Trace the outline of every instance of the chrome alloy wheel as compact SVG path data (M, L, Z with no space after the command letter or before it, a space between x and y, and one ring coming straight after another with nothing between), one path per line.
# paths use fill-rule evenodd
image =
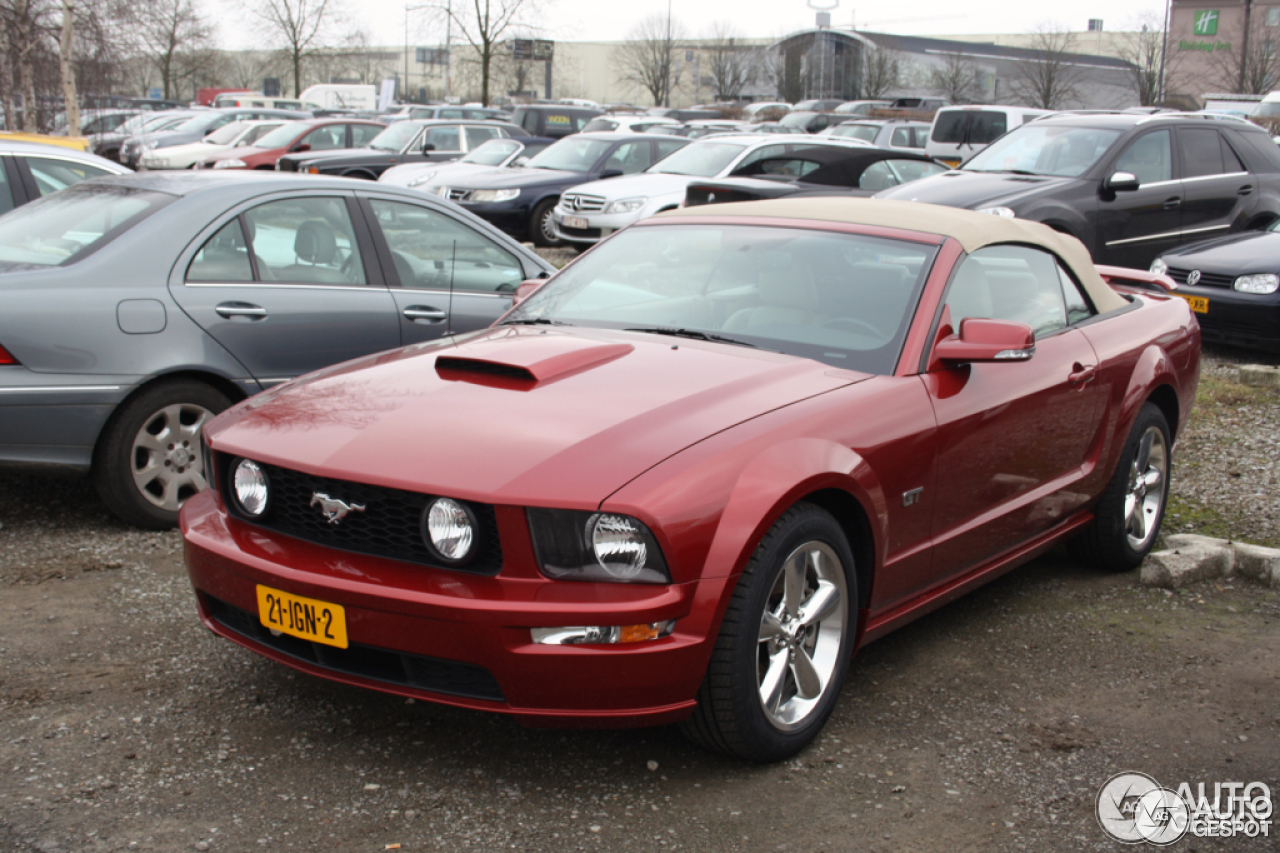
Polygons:
M1166 495L1166 485L1169 469L1169 457L1164 433L1153 424L1142 434L1129 472L1128 489L1125 498L1125 526L1129 547L1136 552L1142 551L1156 532Z
M810 540L799 546L786 558L766 604L760 623L757 659L757 679L759 699L770 724L786 732L801 726L817 707L838 668L843 638L848 626L848 595L844 569L835 551L825 543Z
M215 414L208 409L192 402L167 405L146 419L134 439L130 459L131 471L135 485L144 498L158 508L176 512L185 500L206 486L200 442L201 429Z
M552 245L556 245L560 243L560 238L556 231L556 229L553 219L554 206L548 206L542 215L539 223L539 227L545 240Z

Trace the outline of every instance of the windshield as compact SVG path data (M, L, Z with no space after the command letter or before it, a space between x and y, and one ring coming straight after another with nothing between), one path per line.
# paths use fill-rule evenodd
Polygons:
M816 113L808 111L803 112L792 112L781 118L779 122L782 126L797 127L802 127L810 121Z
M978 153L961 168L965 171L990 172L1007 172L1066 177L1076 177L1086 172L1112 147L1121 134L1121 130L1068 126L1049 126L1038 122L1022 126L1007 134Z
M73 263L104 245L174 199L168 194L111 185L87 185L81 184L38 200L0 218L0 267L57 266Z
M505 159L522 148L521 144L512 140L491 140L484 143L456 162L493 166L500 165Z
M713 177L721 174L747 146L741 143L717 142L695 142L677 150L660 161L647 171L653 173L675 174L699 177Z
M583 127L583 132L608 131L613 131L619 126L619 122L611 119L599 118L594 118Z
M586 172L602 157L612 143L594 139L586 139L574 137L567 137L552 145L530 160L527 167L532 168Z
M857 139L869 142L874 142L879 130L879 126L858 124L844 124L838 126L830 131L830 135Z
M400 152L419 134L422 126L411 122L400 122L390 126L372 139L367 147L382 150Z
M284 124L264 135L253 143L254 147L269 149L287 147L301 134L312 125L305 122L299 121Z
M224 114L215 112L200 115L190 118L176 127L176 130L183 132L196 132L203 133L205 130L219 122L224 116Z
M132 117L117 127L115 132L125 134L130 134L138 130L151 121L155 120L155 115L140 114Z
M1252 116L1256 118L1259 117L1275 117L1280 116L1280 102L1265 102L1260 104Z
M188 120L190 116L175 116L171 114L161 114L159 115L149 116L138 129L145 132L155 130L173 125L182 123Z
M812 359L837 367L882 374L894 370L921 289L936 254L936 246L861 235L791 228L737 225L685 224L633 227L600 244L527 299L507 318L506 323L544 323L633 330L736 343Z
M225 145L229 144L244 132L250 125L246 122L233 122L217 130L206 137L204 141L212 144Z

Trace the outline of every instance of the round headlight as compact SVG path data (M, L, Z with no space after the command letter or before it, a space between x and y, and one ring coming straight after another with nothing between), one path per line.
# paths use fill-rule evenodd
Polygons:
M252 517L260 517L267 509L269 497L269 482L266 472L255 462L245 459L240 459L235 466L233 474L233 489L237 504L244 513Z
M620 579L629 579L639 574L646 564L647 548L639 523L625 516L613 514L596 514L587 520L587 537L591 544L595 558L602 568L611 575Z
M429 547L442 559L450 563L460 563L472 555L477 525L475 517L470 508L454 500L446 498L437 498L424 510L422 524L424 538Z
M1151 264L1148 271L1155 274L1167 274L1168 268L1167 263L1161 258L1156 258Z

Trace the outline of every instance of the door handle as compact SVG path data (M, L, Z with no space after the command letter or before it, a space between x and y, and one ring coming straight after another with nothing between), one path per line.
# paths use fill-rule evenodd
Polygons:
M1238 195L1243 196L1249 195L1253 190L1252 185L1243 185L1238 191Z
M1084 366L1077 362L1073 366L1073 371L1069 376L1069 381L1071 385L1080 386L1086 384L1096 376L1097 372L1097 365Z
M268 313L265 308L247 303L237 302L230 302L217 305L214 310L219 315L224 318L246 317L252 319L259 320L267 318Z
M1181 203L1182 199L1179 197L1173 197L1166 200L1163 205L1164 209L1176 209Z
M415 322L424 321L428 323L432 323L441 322L448 318L445 311L428 306L415 305L407 307L403 310L403 316L410 320Z

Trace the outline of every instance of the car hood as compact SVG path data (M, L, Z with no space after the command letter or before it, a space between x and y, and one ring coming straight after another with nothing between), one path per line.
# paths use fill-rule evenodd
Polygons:
M487 189L524 188L546 184L575 183L588 179L589 174L563 170L517 167L490 167L483 171L465 176L465 180L457 185L467 189Z
M866 374L836 369L806 359L742 347L638 333L506 325L459 338L411 346L324 370L251 398L213 421L206 430L215 450L321 476L497 504L590 509L639 474L698 441L771 410L869 378Z
M1192 243L1164 253L1161 257L1172 266L1207 271L1234 274L1243 274L1253 272L1280 272L1280 232L1244 232Z
M1077 179L1060 177L1003 173L973 172L960 170L928 177L879 192L875 197L914 201L955 207L974 208L997 205L1010 205L1028 198L1052 192L1057 188L1073 183Z
M347 158L363 161L367 160L371 157L400 157L401 153L383 149L366 148L334 149L319 151L294 152L288 155L292 160L309 162L314 161L329 161Z
M694 176L652 173L643 173L600 180L582 184L575 188L575 192L602 197L608 200L615 200L635 196L653 196L669 194L683 194L688 184L696 180L705 180Z
M204 134L197 132L188 132L164 131L145 135L141 138L146 143L154 143L154 148L164 148L203 140Z
M464 178L491 171L498 167L474 163L412 163L393 167L384 172L379 179L380 183L398 186L409 186L411 182L417 181L426 174L431 185L457 181Z

